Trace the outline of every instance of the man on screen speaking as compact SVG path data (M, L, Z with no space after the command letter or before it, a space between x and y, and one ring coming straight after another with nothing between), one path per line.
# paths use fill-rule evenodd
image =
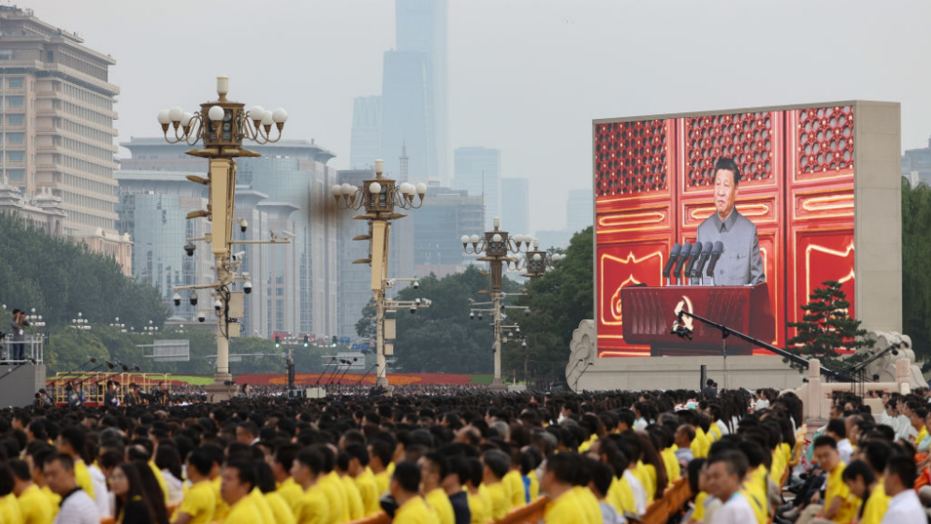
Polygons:
M699 225L697 232L697 241L701 243L721 241L724 248L723 252L715 267L713 278L715 285L744 285L762 283L765 279L756 227L752 222L737 211L735 204L741 177L737 164L730 158L719 158L715 165L714 172L714 195L716 212Z

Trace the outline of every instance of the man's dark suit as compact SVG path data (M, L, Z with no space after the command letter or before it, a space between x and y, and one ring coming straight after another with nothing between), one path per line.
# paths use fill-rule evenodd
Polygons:
M697 232L697 241L701 243L722 241L724 250L716 265L714 273L714 284L731 286L755 284L765 281L765 278L756 227L750 220L740 214L735 208L724 222L716 212L699 225Z

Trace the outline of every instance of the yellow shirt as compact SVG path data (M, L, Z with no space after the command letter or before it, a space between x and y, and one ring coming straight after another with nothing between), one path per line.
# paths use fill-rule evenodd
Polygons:
M425 498L427 504L435 511L438 518L439 524L455 524L455 515L450 501L448 496L442 488L436 488L428 493Z
M681 475L681 467L675 455L675 451L672 446L662 450L660 454L663 460L667 475L668 482L671 486L672 481L680 477Z
M765 467L761 465L750 473L750 480L746 484L746 490L749 495L748 499L751 503L759 524L766 524L768 519L769 512L768 507L768 496L767 473Z
M709 432L710 442L713 443L722 438L722 434L720 428L715 421L709 426Z
M348 503L349 517L352 521L362 519L365 515L363 503L358 489L351 476L346 475L339 477Z
M519 471L515 470L511 470L503 477L502 482L504 486L510 503L510 508L526 505L526 492L522 478Z
M2 520L3 524L24 524L24 518L21 512L19 503L13 493L0 497L0 515L2 515Z
M576 492L576 496L582 511L581 516L587 524L601 524L603 519L598 500L588 487L575 486L571 489Z
M373 475L377 489L378 495L379 497L383 494L389 490L390 475L387 471L383 471Z
M213 520L217 522L223 522L228 514L230 510L229 506L222 498L220 491L221 482L222 480L220 476L218 476L210 482L213 490L216 504L214 512Z
M294 481L292 477L289 477L279 485L276 491L292 511L300 498L304 495L304 489Z
M493 520L498 521L503 519L510 509L510 501L507 497L503 483L499 482L498 483L492 484L486 486L487 492L491 500L491 515Z
M348 522L348 510L347 505L344 501L344 496L341 492L341 485L329 475L321 475L318 480L317 484L321 489L326 499L329 519L328 520L329 524L340 524L344 522Z
M480 495L467 491L468 502L470 513L470 524L485 524L490 518L485 509L484 503Z
M922 426L921 430L918 433L916 437L914 442L916 446L920 444L928 435L929 434L926 426Z
M620 479L615 477L612 481L608 494L607 500L615 509L620 515L626 511L636 514L636 504L634 495L630 486L626 479L622 477Z
M643 475L646 482L642 481L645 489L647 490L648 502L652 501L658 497L662 499L663 493L656 493L658 480L657 479L657 475L656 468L651 464L638 463L638 469L643 469Z
M329 522L329 513L326 496L318 483L307 490L293 509L294 516L297 524L325 524Z
M369 516L376 514L381 510L379 502L380 494L374 476L370 470L366 469L357 476L354 480L362 500L364 515Z
M273 516L273 524L296 524L295 518L290 507L278 491L274 492L265 493L264 496Z
M86 465L82 460L74 460L74 472L77 485L89 495L91 499L95 499L95 495L93 485L93 481Z
M598 438L597 434L592 434L589 439L581 444L578 449L578 453L585 453L590 449L592 445Z
M393 520L393 524L438 524L437 516L420 496L415 496L403 504L396 512Z
M251 496L246 496L241 499L231 507L227 516L222 522L225 524L269 524L264 521L255 505L251 499Z
M886 494L884 488L884 482L881 478L871 492L866 502L862 517L858 524L880 524L887 510L890 499Z
M190 524L208 524L212 522L217 505L213 488L210 482L205 480L194 484L186 493L178 509L177 513L185 513L191 516Z
M54 519L57 515L61 501L61 497L50 490L49 486L43 486L40 490L44 496L48 499L52 507L52 518Z
M828 508L832 503L835 497L840 497L842 502L839 510L831 520L840 524L846 524L852 522L857 510L859 506L859 499L855 496L851 494L847 485L842 479L843 472L846 466L843 462L839 462L838 466L828 474L824 500L824 508Z
M535 473L532 470L528 476L530 480L529 485L530 494L529 499L531 503L538 498L540 491L539 482Z
M253 489L248 496L249 501L253 504L261 517L262 521L267 524L271 524L274 523L274 517L271 510L262 492L257 488L253 488Z
M698 522L703 522L705 515L705 509L704 502L708 495L707 493L702 491L697 494L695 499L694 508L692 515L692 519Z
M164 496L164 500L167 507L168 504L168 487L163 474L155 464L153 459L148 462L149 466L155 476Z
M49 500L36 485L32 485L27 488L23 492L17 499L24 524L51 524L54 518L52 506Z
M483 483L478 486L478 494L481 500L484 509L484 513L486 517L485 522L493 520L492 516L493 512L493 502L491 494L488 490L488 486Z
M582 511L578 500L574 491L570 489L555 499L550 501L546 506L544 512L544 520L545 524L578 524Z

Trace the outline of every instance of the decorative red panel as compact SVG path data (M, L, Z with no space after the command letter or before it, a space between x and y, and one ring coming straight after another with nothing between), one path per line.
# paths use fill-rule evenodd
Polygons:
M772 182L780 171L781 158L777 153L782 142L779 135L781 114L769 112L703 116L684 119L684 139L685 163L683 171L685 178L683 187L686 192L695 189L711 189L713 185L713 167L718 158L726 157L734 159L742 173L742 185L752 185L760 181Z
M798 179L826 172L852 171L854 163L853 147L854 127L853 108L849 106L829 107L794 111L797 145L793 152L798 164L793 173Z
M669 184L669 174L667 158L668 142L666 121L662 120L629 122L602 124L596 126L595 143L596 194L600 197L607 196L630 196L666 190Z

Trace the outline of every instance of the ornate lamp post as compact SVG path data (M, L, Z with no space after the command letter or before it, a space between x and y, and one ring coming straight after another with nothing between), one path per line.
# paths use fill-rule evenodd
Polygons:
M473 305L491 305L490 310L479 310L473 309L470 317L474 315L474 311L489 311L493 313L494 345L494 377L491 387L492 391L503 391L507 389L501 378L501 334L504 327L502 323L502 314L506 308L513 308L524 309L526 314L529 314L529 309L516 306L506 306L501 303L508 296L501 291L503 271L504 266L517 263L518 259L511 256L521 253L523 248L529 250L533 238L523 235L509 236L508 232L500 230L500 219L496 216L493 222L494 230L485 232L483 239L476 235L469 236L463 235L460 239L466 254L483 255L477 260L489 262L490 272L490 287L491 303L473 303Z
M396 207L407 210L421 208L427 189L426 184L422 183L415 185L405 182L397 185L395 180L383 176L383 159L375 162L375 178L364 181L362 188L347 184L332 186L331 191L338 208L360 210L364 208L365 212L353 218L367 220L369 227L369 234L356 236L353 240L369 240L368 258L356 260L352 263L368 263L371 267L371 286L376 306L376 361L377 371L376 386L387 387L385 343L385 293L388 285L387 272L391 221L407 216L394 211Z
M168 143L202 144L203 148L190 150L187 154L210 160L208 178L192 175L186 176L190 181L209 186L209 203L206 210L196 210L187 215L188 219L207 217L211 222L212 231L200 239L190 239L184 250L193 257L195 240L201 240L210 244L216 263L217 280L209 284L175 287L174 303L180 305L179 289L213 289L217 296L214 306L218 321L216 373L214 383L206 388L216 401L230 398L234 392L229 386L232 380L229 367L229 338L239 336L240 325L237 318L242 316L243 292L231 292L230 285L237 279L248 280L245 276L237 274L242 259L231 255L231 245L235 243L263 243L259 241L231 241L234 218L237 157L259 157L258 153L243 148L243 140L251 140L259 144L273 143L279 140L288 115L284 109L267 111L258 105L247 110L244 104L228 100L229 78L221 75L217 80L217 100L201 104L200 112L189 113L178 107L158 112L158 120ZM272 240L284 243L289 240Z
M522 260L515 262L508 268L515 271L526 271L522 276L533 280L542 276L548 271L555 269L557 263L564 259L565 255L561 253L555 253L551 255L544 250L539 250L539 239L532 239L533 250L528 250Z

